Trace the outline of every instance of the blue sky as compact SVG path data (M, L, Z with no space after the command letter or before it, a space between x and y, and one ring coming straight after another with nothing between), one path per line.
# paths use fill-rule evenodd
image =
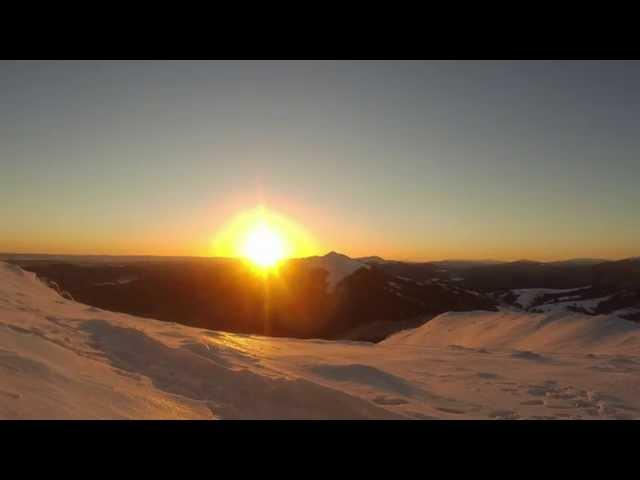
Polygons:
M0 250L21 252L206 255L214 235L235 213L262 203L306 227L317 240L319 251L337 250L352 255L376 254L393 258L420 260L448 258L551 259L574 257L620 258L639 254L640 226L635 208L640 202L640 62L593 61L501 62L160 62L20 62L0 61L0 214L4 232L0 237Z

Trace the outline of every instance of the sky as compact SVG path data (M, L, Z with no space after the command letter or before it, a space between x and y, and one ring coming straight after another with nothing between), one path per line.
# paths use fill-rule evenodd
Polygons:
M351 256L377 255L402 260L446 259L551 260L581 257L616 259L640 255L640 187L640 62L604 61L167 61L25 62L1 61L0 66L0 252L93 254L214 255L215 238L241 213L261 205L305 231L314 241L311 255L335 250Z

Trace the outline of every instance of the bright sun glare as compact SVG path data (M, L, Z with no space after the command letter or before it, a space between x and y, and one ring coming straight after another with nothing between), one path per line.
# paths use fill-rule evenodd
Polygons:
M283 242L278 233L271 228L266 223L262 222L249 231L243 246L243 254L255 264L263 268L267 268L275 266L285 256Z
M318 249L312 237L301 225L283 215L259 205L255 208L240 212L219 228L213 240L213 254L222 257L239 257L247 259L256 267L263 270L268 270L276 267L284 258L307 256L317 254Z

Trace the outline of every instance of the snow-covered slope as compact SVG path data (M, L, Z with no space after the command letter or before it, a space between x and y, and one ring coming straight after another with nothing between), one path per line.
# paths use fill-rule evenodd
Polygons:
M443 347L454 345L469 348L528 350L544 353L559 353L563 354L584 353L615 355L640 355L640 325L612 316L592 316L560 311L549 314L535 314L504 311L500 312L451 312L440 315L418 328L400 332L386 339L382 343L386 345L417 345L425 347Z
M629 320L639 320L640 306L638 294L631 289L594 288L590 286L568 289L533 288L523 289L514 289L507 293L498 293L497 300L502 303L503 309L549 314L567 312L578 312L590 314L603 314L612 315Z
M640 352L638 348L638 326L621 320L568 313L562 316L479 312L442 315L418 329L402 332L379 344L274 338L222 333L104 311L64 299L29 273L0 261L0 418L359 418L640 418Z
M537 300L547 294L557 294L569 292L578 292L585 288L560 289L538 288L529 288L525 289L517 289L511 290L516 297L515 302L522 308L526 310L530 308Z

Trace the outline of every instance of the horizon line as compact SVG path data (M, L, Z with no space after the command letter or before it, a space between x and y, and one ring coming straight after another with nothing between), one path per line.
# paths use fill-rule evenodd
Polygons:
M530 258L521 258L505 260L500 260L488 258L449 258L425 260L402 260L391 258L386 258L375 255L365 255L354 257L345 254L334 250L331 250L324 254L312 255L304 257L287 257L287 259L301 259L319 256L320 257L335 253L342 255L355 260L375 257L380 258L385 261L392 261L408 263L427 263L450 262L481 262L504 263L530 262L539 263L554 263L585 260L606 262L617 261L639 258L639 256L632 256L617 258L583 257L573 257L556 260L538 260ZM169 255L147 254L92 254L70 253L42 253L30 252L26 253L16 252L0 252L0 257L5 256L14 256L67 257L89 258L93 257L112 258L149 258L182 259L240 259L240 256L213 256L191 255Z

